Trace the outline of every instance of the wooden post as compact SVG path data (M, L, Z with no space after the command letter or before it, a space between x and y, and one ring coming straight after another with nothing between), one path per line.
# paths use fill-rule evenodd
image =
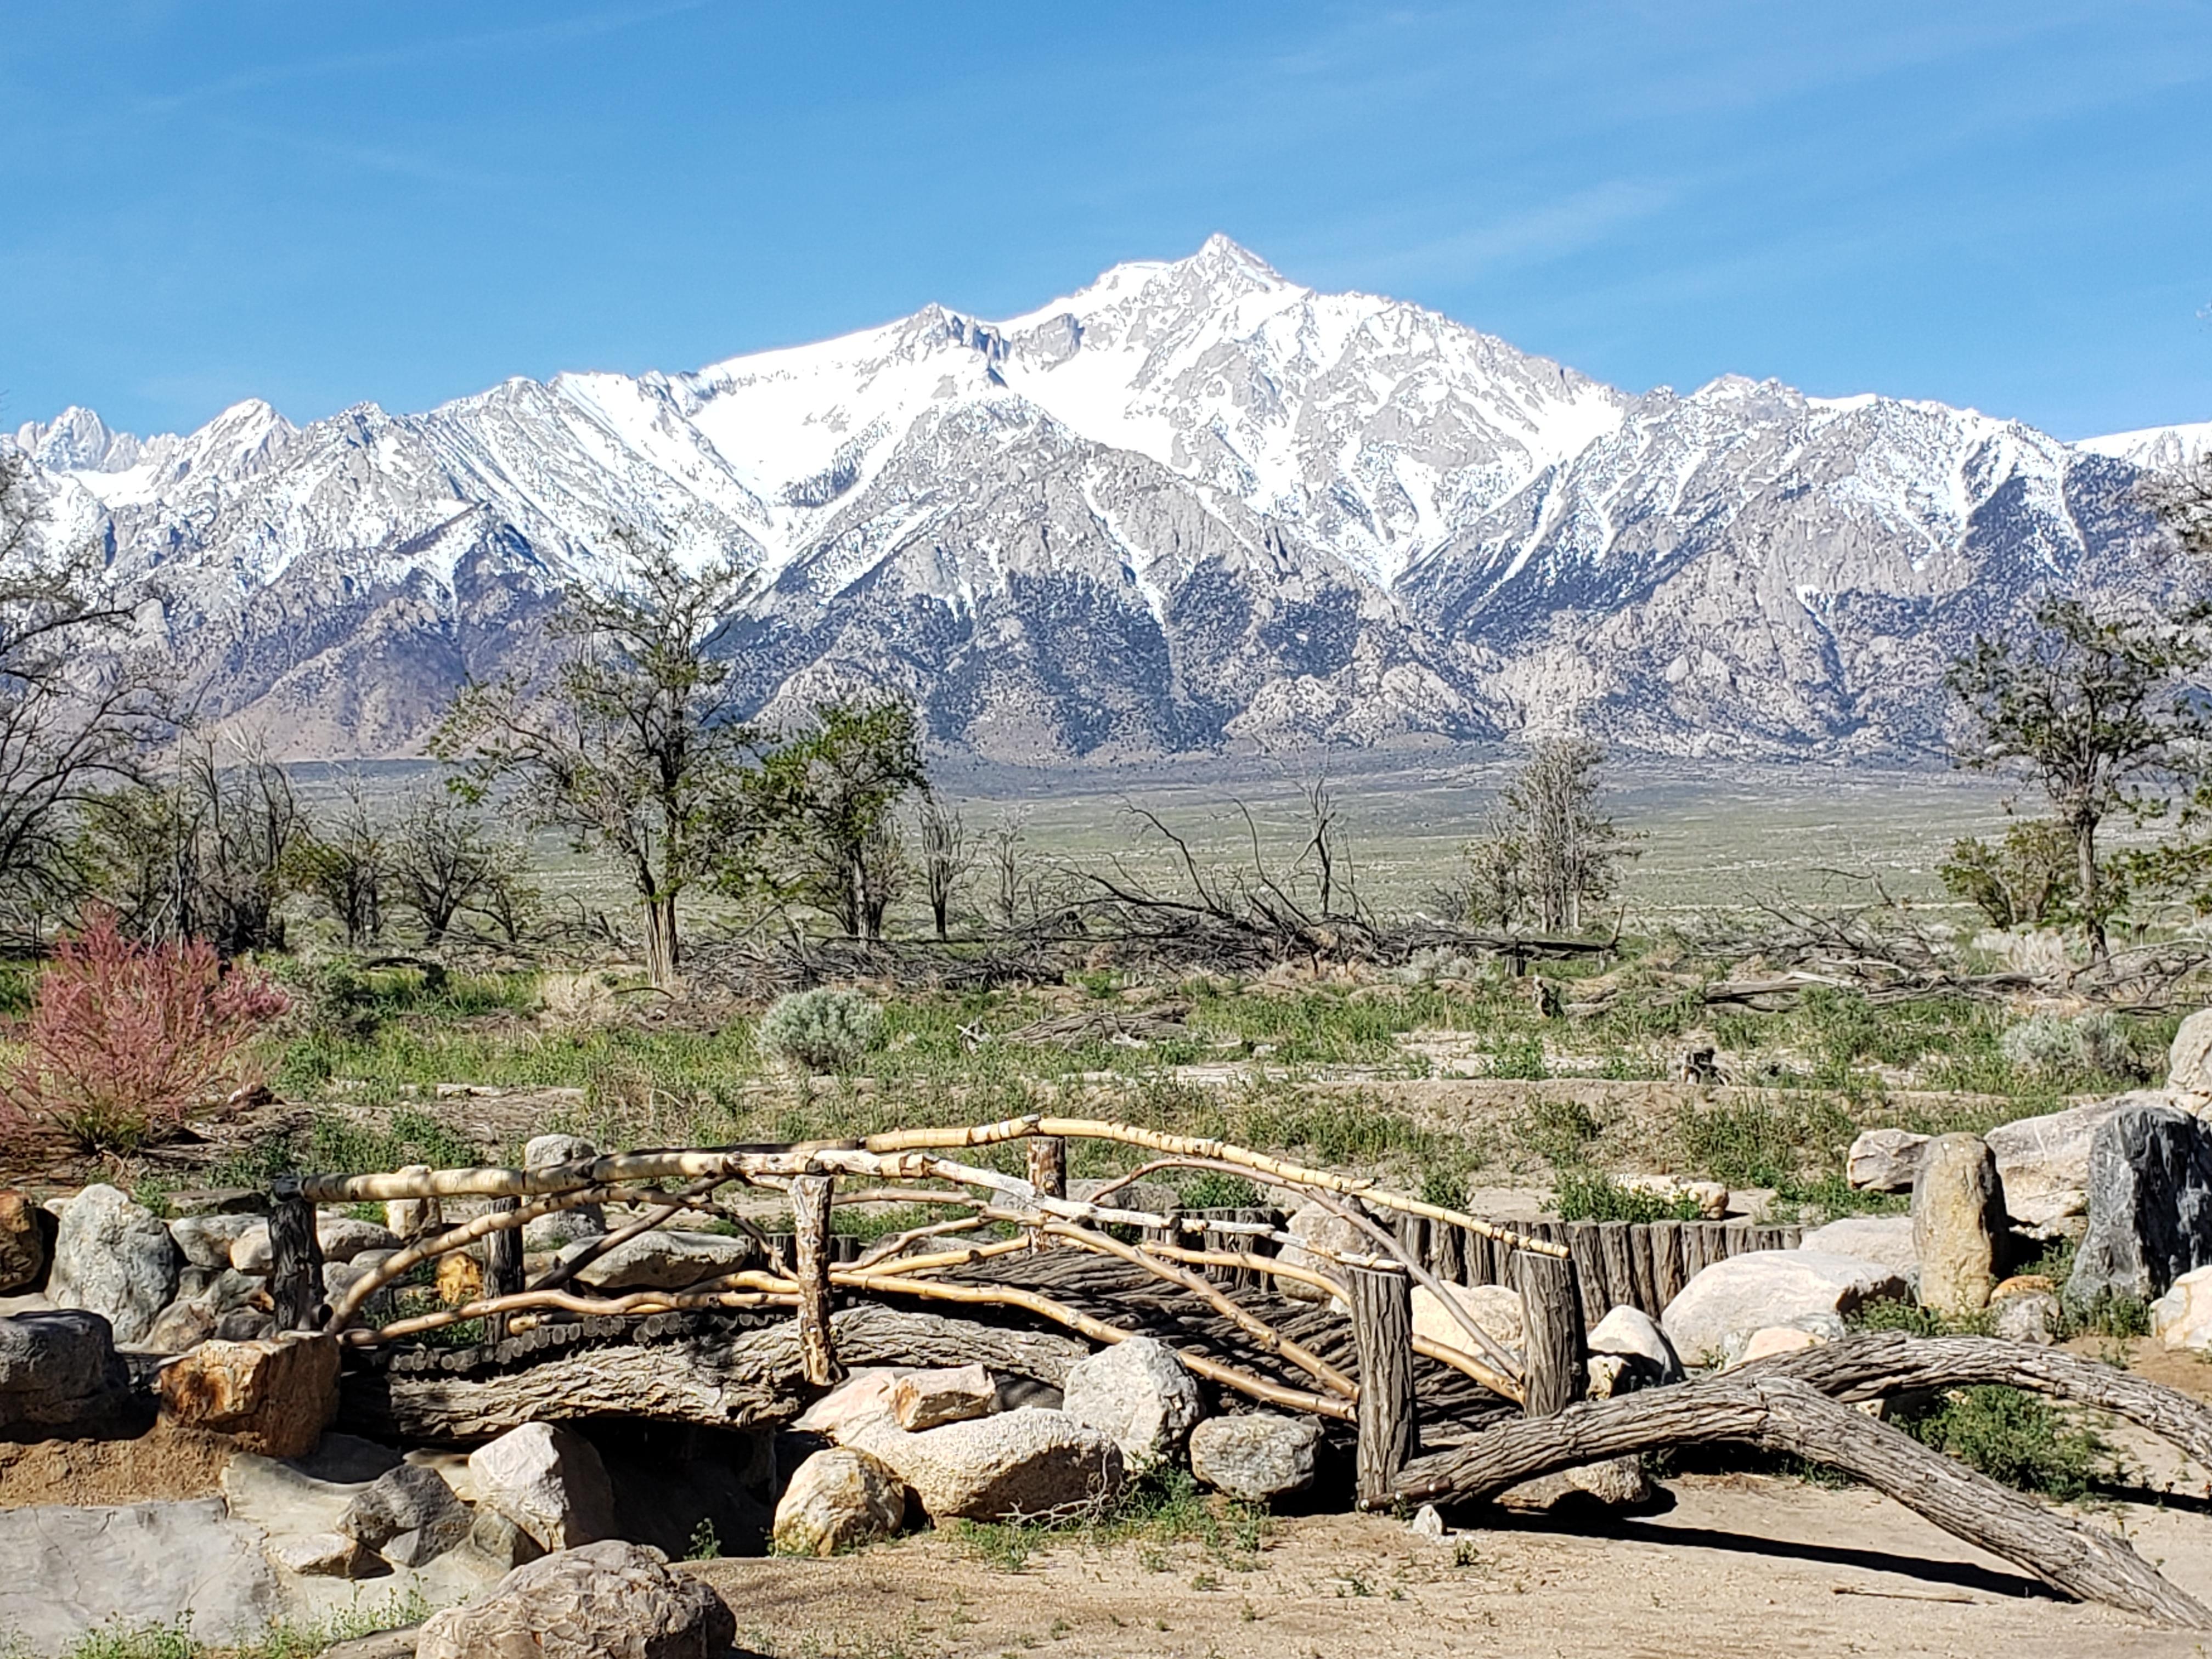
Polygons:
M1574 1269L1573 1282L1579 1296L1583 1329L1601 1319L1611 1305L1601 1302L1604 1293L1604 1266L1598 1229L1601 1223L1565 1223L1565 1237L1561 1241L1567 1245Z
M1419 1429L1413 1376L1412 1284L1407 1274L1349 1268L1351 1311L1360 1376L1357 1407L1357 1493L1363 1504L1386 1500L1401 1468L1419 1450Z
M1029 1181L1042 1196L1064 1200L1066 1194L1066 1143L1060 1137L1032 1136L1027 1142L1027 1173ZM1040 1229L1027 1229L1029 1242L1032 1249L1040 1250L1048 1248L1050 1240Z
M1681 1221L1668 1220L1653 1223L1648 1231L1651 1243L1655 1308L1650 1310L1655 1318L1680 1291L1686 1281L1684 1272L1684 1249L1686 1227Z
M1522 1301L1524 1338L1524 1414L1535 1417L1555 1414L1582 1398L1584 1388L1583 1308L1573 1261L1528 1251L1516 1251L1514 1259L1516 1287Z
M276 1330L313 1329L319 1322L318 1314L323 1302L322 1274L324 1261L317 1232L316 1207L312 1201L295 1194L279 1199L270 1217L271 1271L270 1289Z
M521 1230L508 1228L489 1233L484 1239L485 1256L484 1291L488 1297L518 1294L525 1288ZM507 1316L495 1314L486 1319L486 1342L495 1346L505 1340L507 1334ZM521 1207L520 1197L493 1198L489 1207L495 1212L511 1212Z
M1633 1224L1622 1220L1598 1224L1598 1251L1603 1267L1603 1284L1593 1288L1595 1293L1589 1301L1599 1305L1596 1317L1601 1319L1614 1306L1634 1301L1634 1281L1631 1235Z
M1629 1235L1633 1295L1624 1299L1656 1319L1664 1304L1656 1299L1656 1279L1654 1237L1650 1224L1632 1225Z
M803 1375L810 1384L827 1387L843 1375L835 1353L830 1323L830 1262L832 1177L823 1174L794 1176L790 1190L793 1222L793 1269L799 1288L798 1319Z

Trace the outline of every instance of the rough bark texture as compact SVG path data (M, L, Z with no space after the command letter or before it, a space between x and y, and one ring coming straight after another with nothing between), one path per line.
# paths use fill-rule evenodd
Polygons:
M1524 1332L1523 1374L1524 1410L1531 1418L1553 1415L1581 1398L1583 1389L1584 1325L1575 1269L1569 1261L1520 1251L1515 1267L1516 1282L1522 1301Z
M2071 1598L2109 1606L2157 1623L2191 1629L2212 1628L2212 1613L2160 1575L2120 1538L2038 1507L2009 1490L1789 1376L1750 1374L1747 1370L1571 1407L1554 1417L1505 1421L1459 1449L1409 1464L1388 1498L1407 1503L1487 1498L1523 1481L1580 1465L1685 1444L1738 1442L1795 1455L1847 1472L1955 1535L2006 1559Z
M270 1290L277 1330L313 1329L321 1300L323 1259L317 1232L315 1205L303 1197L284 1197L275 1206L270 1223L272 1267Z
M812 1394L804 1381L797 1322L788 1321L719 1341L588 1348L522 1370L478 1375L357 1371L344 1378L340 1425L350 1431L463 1443L486 1440L530 1421L632 1416L729 1428L775 1425L797 1414ZM836 1313L830 1321L837 1351L848 1364L950 1366L979 1361L991 1370L1060 1386L1071 1366L1091 1353L1090 1345L1073 1338L1004 1328L924 1313L869 1304Z
M1066 1141L1060 1137L1037 1136L1027 1142L1027 1178L1041 1195L1060 1200L1066 1197ZM1048 1247L1048 1241L1040 1229L1030 1228L1027 1233L1034 1248L1042 1249Z
M804 1376L809 1383L822 1388L837 1381L842 1375L831 1331L830 1270L832 1180L827 1176L811 1175L795 1177L790 1189L793 1228L793 1269L799 1288L798 1322Z
M1406 1275L1353 1269L1348 1274L1354 1338L1359 1362L1359 1389L1357 1401L1357 1484L1362 1501L1378 1500L1389 1492L1406 1463L1418 1450L1419 1431L1413 1374L1412 1286Z
M1974 1337L1918 1338L1897 1331L1856 1335L1845 1340L1754 1362L1735 1375L1794 1377L1838 1400L1853 1403L1903 1393L1987 1384L2008 1386L2111 1412L2160 1437L2197 1463L2212 1468L2212 1408L2190 1396L2088 1358L2053 1348Z
M491 1232L485 1239L484 1294L487 1297L518 1294L524 1287L521 1231L518 1228ZM487 1340L495 1343L503 1339L507 1331L507 1316L495 1314L486 1320ZM521 1207L520 1198L508 1197L492 1200L489 1208L497 1212L512 1212Z

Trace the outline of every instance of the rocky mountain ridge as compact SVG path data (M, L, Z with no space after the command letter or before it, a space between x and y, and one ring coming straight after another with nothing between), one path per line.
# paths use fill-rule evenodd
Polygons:
M38 465L56 532L102 537L120 574L160 595L143 614L174 650L202 706L299 756L408 753L464 678L538 661L544 614L566 580L617 579L611 526L669 538L692 559L732 555L758 571L758 592L729 635L751 701L770 719L849 684L881 685L919 700L938 739L1003 760L1066 763L1258 746L1473 740L1578 725L1643 750L1845 758L1915 751L1942 739L1941 667L1978 632L2019 627L2039 592L2085 583L2154 596L2173 575L2130 491L2137 475L2201 441L2187 428L2069 445L2020 424L1923 401L1816 398L1731 376L1690 393L1627 394L1410 304L1302 288L1219 236L1187 259L1119 265L1069 298L996 323L933 306L883 327L678 374L582 374L513 381L416 416L362 405L300 428L252 401L187 436L119 434L82 409L15 434Z

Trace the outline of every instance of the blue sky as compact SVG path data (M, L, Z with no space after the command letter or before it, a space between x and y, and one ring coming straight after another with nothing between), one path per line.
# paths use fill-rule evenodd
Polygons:
M363 399L415 410L505 378L574 368L678 368L883 321L933 299L988 317L1028 309L1122 258L1179 256L1224 230L1299 281L1407 297L1635 391L1739 371L1834 395L1868 389L1974 405L2072 436L2212 415L2212 143L2206 119L2212 3L1958 3L1325 5L1291 0L1017 4L475 3L0 0L0 425L83 403L135 430L188 427L252 394L304 421Z

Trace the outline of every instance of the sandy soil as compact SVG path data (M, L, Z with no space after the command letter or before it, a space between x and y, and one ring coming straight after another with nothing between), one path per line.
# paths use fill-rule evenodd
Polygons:
M158 1421L148 1433L133 1439L51 1440L17 1443L0 1443L0 1508L13 1509L43 1504L86 1505L196 1498L216 1492L233 1449L227 1438Z
M1871 1493L1763 1476L1678 1480L1665 1513L1607 1522L1482 1527L1437 1545L1383 1517L1326 1516L1283 1520L1246 1571L1194 1545L1057 1548L1008 1571L951 1537L926 1534L830 1561L730 1559L698 1568L738 1612L741 1646L773 1659L954 1659L1025 1653L1140 1659L1394 1659L1468 1654L1680 1659L1687 1655L1938 1655L2118 1658L2205 1653L2204 1636L2146 1629L2114 1614L2056 1601L2016 1572ZM2102 1512L2185 1589L2212 1601L2212 1519L2202 1510L2123 1505Z

